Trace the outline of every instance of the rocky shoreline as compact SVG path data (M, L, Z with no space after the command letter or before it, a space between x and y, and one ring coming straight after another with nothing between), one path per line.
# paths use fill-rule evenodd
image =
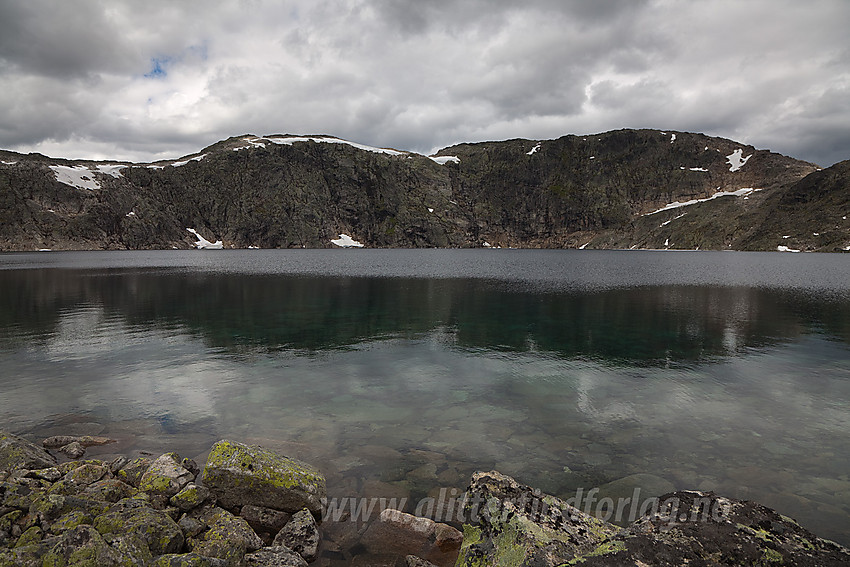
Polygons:
M454 526L397 510L382 501L371 518L352 519L348 514L330 514L324 475L313 466L261 448L223 439L214 445L203 468L173 452L149 457L80 460L87 446L109 443L108 437L54 437L43 440L43 448L13 434L0 431L0 566L151 566L155 567L357 565L458 566L522 565L800 565L823 566L850 564L850 550L812 535L792 520L758 504L727 499L711 493L674 491L655 500L626 528L618 527L494 471L474 473L468 491L441 504ZM60 463L47 447L73 460Z

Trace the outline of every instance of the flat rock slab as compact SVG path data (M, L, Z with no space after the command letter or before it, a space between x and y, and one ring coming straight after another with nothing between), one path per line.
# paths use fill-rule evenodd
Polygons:
M309 464L278 454L258 446L251 446L223 439L213 446L204 469L202 482L217 498L219 503L226 508L238 508L245 505L257 506L294 513L306 507L314 516L321 513L322 501L326 496L326 485L324 476Z

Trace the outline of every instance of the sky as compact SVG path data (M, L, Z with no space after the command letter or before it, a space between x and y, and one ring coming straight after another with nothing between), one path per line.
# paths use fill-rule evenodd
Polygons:
M454 143L523 138L538 140L632 128L699 132L727 138L827 166L850 157L850 0L353 0L144 0L0 0L0 148L77 159L118 159L142 162L184 156L227 137L245 134L327 134L370 145L429 153Z

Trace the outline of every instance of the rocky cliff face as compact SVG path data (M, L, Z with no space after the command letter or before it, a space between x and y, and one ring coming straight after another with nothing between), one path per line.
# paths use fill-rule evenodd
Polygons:
M0 151L0 250L191 248L196 238L185 229L193 228L210 241L222 240L225 247L328 247L341 232L370 247L475 247L479 246L624 248L787 249L838 251L850 246L848 162L821 171L814 165L724 139L697 134L648 130L623 130L590 136L570 136L544 141L517 140L456 145L429 157L413 153L367 147L324 136L243 136L225 140L179 160L145 164L83 162Z

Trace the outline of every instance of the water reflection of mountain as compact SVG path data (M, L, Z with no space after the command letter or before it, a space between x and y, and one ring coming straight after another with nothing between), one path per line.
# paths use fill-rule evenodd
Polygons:
M456 346L521 352L535 349L567 357L588 357L643 364L704 360L740 349L793 339L805 333L821 332L850 343L850 304L801 293L754 288L660 286L587 292L534 292L491 281L468 279L359 278L137 271L24 270L0 272L0 336L4 343L33 340L53 334L64 312L83 306L96 305L136 327L178 327L200 336L211 346L239 352L248 349L333 349L383 337L412 337L440 328L449 329Z

